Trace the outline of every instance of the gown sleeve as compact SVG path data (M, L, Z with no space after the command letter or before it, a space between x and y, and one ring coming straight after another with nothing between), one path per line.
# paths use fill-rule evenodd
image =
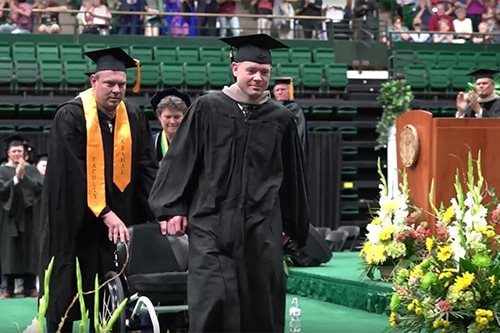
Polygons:
M190 196L192 192L198 176L196 171L199 163L202 144L200 138L201 134L200 123L200 108L199 101L196 101L189 109L175 136L170 145L167 153L160 164L160 167L149 197L149 204L155 215L159 220L163 220L169 217L178 215L187 216L189 212Z
M283 229L286 235L290 236L300 246L304 246L307 239L310 220L306 184L304 172L304 165L302 149L298 136L296 126L291 116L290 120L284 132L282 145L283 171L283 179L280 191L280 200L283 223Z

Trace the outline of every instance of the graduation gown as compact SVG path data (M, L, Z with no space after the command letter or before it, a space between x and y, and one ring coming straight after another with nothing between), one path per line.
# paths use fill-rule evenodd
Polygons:
M249 116L244 116L237 103L221 91L200 97L189 109L174 138L171 146L162 162L150 196L150 204L156 216L161 218L177 215L188 216L189 257L188 295L190 332L283 332L285 291L283 276L282 231L294 238L300 245L304 245L308 234L309 217L301 148L292 114L284 107L273 101L256 106Z
M49 141L49 159L44 186L42 213L44 224L41 231L42 237L42 273L51 257L55 255L55 262L50 283L50 297L47 317L54 322L58 322L76 293L75 257L79 258L82 274L84 291L94 290L94 278L96 273L102 277L107 271L114 270L114 251L116 247L108 238L108 229L102 220L92 213L87 204L86 153L86 135L85 119L81 99L78 97L60 106L54 120ZM126 103L132 140L132 158L131 181L122 193L113 183L113 134L110 128L114 128L115 118L110 118L98 111L103 142L105 161L105 183L107 208L115 212L127 226L155 219L148 205L147 200L157 169L157 163L154 152L149 125L141 113L133 106ZM78 301L70 315L69 320L77 320L80 316ZM86 301L88 309L92 312L92 295Z
M2 274L22 274L26 273L37 274L38 270L38 261L39 257L38 242L39 236L38 232L39 214L39 202L42 190L43 179L41 175L35 167L31 165L26 165L24 177L15 186L13 179L15 172L15 167L11 166L3 165L0 168L0 202L1 206L0 215L0 262L2 262Z
M305 116L303 111L301 107L297 102L291 101L286 101L284 104L288 110L292 112L297 128L298 136L303 148L305 154L307 150L307 129Z
M500 116L500 97L499 97L487 102L481 102L479 103L482 109L483 109L482 118L499 118ZM465 117L475 117L475 112L471 109L473 108L469 106L466 110L465 115Z

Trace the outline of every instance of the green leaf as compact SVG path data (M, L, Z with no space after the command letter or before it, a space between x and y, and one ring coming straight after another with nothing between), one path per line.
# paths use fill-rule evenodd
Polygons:
M477 273L477 266L475 265L469 260L462 258L461 258L459 262L459 264L461 268L461 270L466 271L472 273Z

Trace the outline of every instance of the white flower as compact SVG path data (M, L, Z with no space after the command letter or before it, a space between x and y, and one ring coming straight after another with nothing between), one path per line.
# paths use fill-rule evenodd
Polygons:
M465 256L466 252L466 251L462 244L462 239L460 234L461 230L461 228L457 225L453 225L448 228L448 229L450 236L451 241L452 241L450 245L452 249L453 255L455 260L458 261Z
M379 235L382 229L382 225L378 224L380 225L367 224L366 228L368 232L366 236L369 242L373 244L375 244L379 243Z

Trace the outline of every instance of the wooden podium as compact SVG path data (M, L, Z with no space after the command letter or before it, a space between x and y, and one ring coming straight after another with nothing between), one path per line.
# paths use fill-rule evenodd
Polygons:
M475 161L480 149L482 172L486 183L489 187L493 187L500 194L500 137L500 119L477 119L433 118L430 112L420 110L412 110L399 117L396 123L397 135L398 167L400 171L406 168L410 191L410 198L416 206L423 208L425 212L432 212L429 200L429 194L432 180L434 180L434 198L436 207L440 207L441 201L445 207L450 206L450 199L455 197L454 179L457 169L465 192L464 176L467 170L467 156L470 151ZM431 228L433 228L434 219L428 218Z

